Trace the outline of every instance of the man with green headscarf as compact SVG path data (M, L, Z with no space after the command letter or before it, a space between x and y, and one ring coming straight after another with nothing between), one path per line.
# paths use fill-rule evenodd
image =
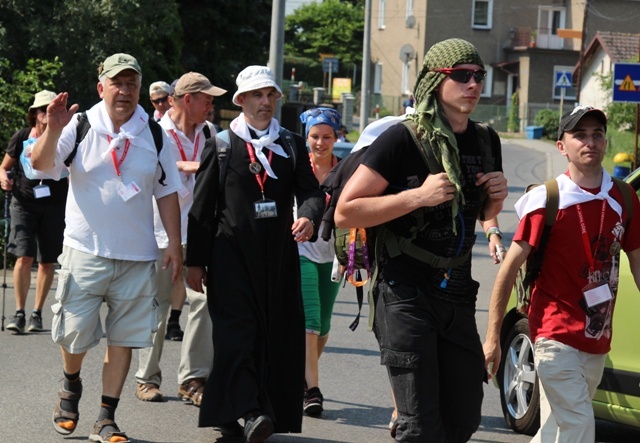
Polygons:
M378 272L373 288L375 307L374 331L381 350L381 363L387 366L398 412L396 442L464 442L469 440L480 424L484 382L487 378L484 363L484 356L475 321L475 302L479 285L471 276L471 249L475 241L475 221L495 219L507 195L507 182L502 172L500 141L494 130L487 131L491 146L492 167L484 162L479 129L468 117L479 101L486 72L481 58L473 45L461 39L450 39L434 45L427 53L414 90L416 113L411 116L423 145L432 152L440 172L430 172L408 127L402 124L391 126L373 142L364 156L364 160L345 186L336 208L335 221L339 227L367 227L383 225L397 237L408 239L416 246L445 259L455 257L445 266L437 262L426 263L403 253L392 253L386 236L377 258Z

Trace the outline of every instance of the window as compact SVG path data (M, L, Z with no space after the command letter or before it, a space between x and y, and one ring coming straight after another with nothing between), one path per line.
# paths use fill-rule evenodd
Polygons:
M556 7L540 6L538 13L537 46L542 48L551 49L562 49L564 46L564 40L557 35L558 28L565 28L566 14L566 9L563 7Z
M483 89L481 95L481 97L486 98L490 98L492 95L492 93L493 67L486 65L485 65L484 69L488 72L484 81Z
M405 18L409 18L409 17L413 16L414 2L413 0L406 0L406 11Z
M553 99L558 99L558 100L562 98L562 90L564 89L564 100L576 100L576 90L573 84L569 87L563 88L555 86L559 83L565 83L568 79L569 81L574 68L573 66L554 66L553 85Z
M407 60L402 62L401 83L400 93L402 94L406 91L412 89L410 83L410 74L411 60Z
M472 27L475 29L492 29L492 18L493 0L473 0Z
M378 21L378 29L385 29L386 27L385 20L386 4L386 0L379 0Z
M381 94L382 92L382 70L383 66L382 63L377 63L374 65L374 69L373 92L375 94Z

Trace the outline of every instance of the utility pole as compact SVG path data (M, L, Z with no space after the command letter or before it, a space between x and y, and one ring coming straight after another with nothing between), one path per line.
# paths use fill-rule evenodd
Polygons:
M363 56L362 69L361 92L360 120L359 129L361 133L368 124L369 110L370 80L370 61L371 57L370 48L371 26L371 18L372 4L371 0L365 0L365 7L364 28L363 47Z
M285 0L273 0L272 7L272 11L271 32L270 41L269 60L268 65L274 75L276 83L282 87L283 77L284 38L285 8ZM280 120L281 108L281 101L278 101L276 111L274 115L276 119Z
M589 0L585 0L585 7L583 19L582 32L579 59L579 63L578 78L576 84L576 102L580 105L580 93L581 87L584 68L584 53L586 49L587 28L589 7Z

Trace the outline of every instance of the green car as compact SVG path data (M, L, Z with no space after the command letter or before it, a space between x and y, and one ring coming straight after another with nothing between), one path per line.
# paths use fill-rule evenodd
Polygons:
M593 401L595 417L635 427L640 428L640 336L638 327L640 322L640 295L633 279L626 254L621 253L620 278L613 321L613 333L612 348L607 357L603 377ZM516 432L531 435L537 432L540 422L538 380L534 369L533 346L529 336L529 326L527 316L519 310L518 300L523 291L521 275L519 275L502 325L501 336L502 357L498 373L494 379L499 386L502 411L507 424ZM638 192L640 188L640 167L624 179Z

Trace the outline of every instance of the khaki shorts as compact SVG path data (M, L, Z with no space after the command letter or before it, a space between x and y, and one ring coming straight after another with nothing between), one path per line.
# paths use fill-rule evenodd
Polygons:
M107 309L105 321L106 336L108 345L135 348L152 347L152 334L158 329L155 266L153 261L134 261L110 259L89 254L64 246L59 259L61 266L55 298L57 302L51 307L54 314L51 332L54 342L61 345L67 352L75 354L84 352L98 344L103 335L100 311L104 300Z

